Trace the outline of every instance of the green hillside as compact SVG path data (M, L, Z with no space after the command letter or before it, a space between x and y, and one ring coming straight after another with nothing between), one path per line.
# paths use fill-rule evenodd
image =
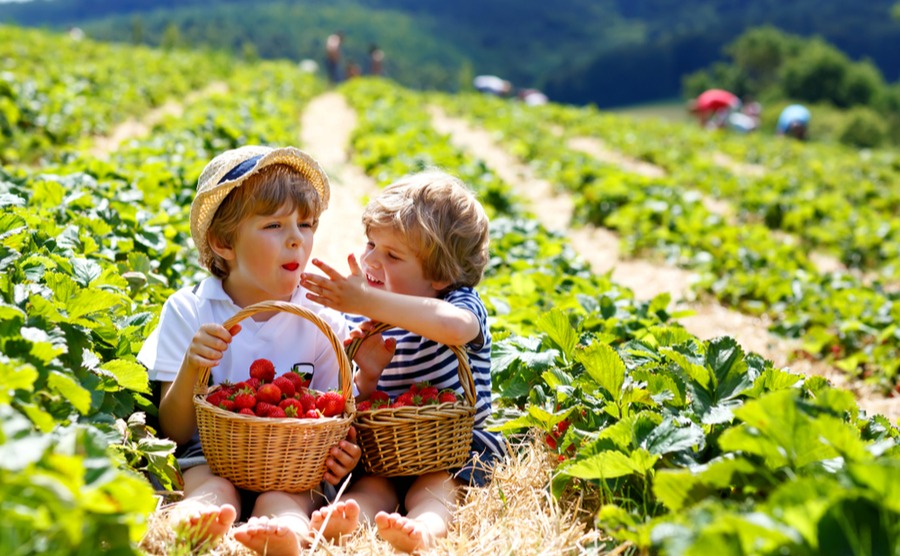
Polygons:
M464 0L449 3L432 0L306 0L302 2L221 0L213 2L155 2L148 0L120 2L89 2L85 0L37 0L25 3L0 5L0 20L62 28L76 24L98 39L145 42L151 45L181 44L257 54L263 58L321 59L326 33L342 29L348 37L347 57L363 62L369 44L378 43L386 53L389 74L407 86L454 90L476 73L492 73L508 78L518 85L542 88L555 100L580 104L592 102L601 106L630 104L680 95L682 76L722 58L721 48L748 28L766 23L803 36L820 35L853 58L870 57L891 82L899 77L894 54L900 50L900 25L890 17L891 0L876 0L852 5L843 0L803 0L788 3L765 0L737 3L726 0L673 2L666 0L567 0L555 3L502 0Z

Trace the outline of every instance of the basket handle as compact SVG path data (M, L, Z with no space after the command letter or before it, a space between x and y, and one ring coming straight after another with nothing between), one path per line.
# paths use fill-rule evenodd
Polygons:
M448 345L447 347L455 354L459 362L458 369L458 374L466 399L473 408L476 404L474 380L467 356L462 346ZM373 327L363 338L354 338L346 347L347 354L350 359L354 357L363 341L370 336L394 328L391 324L380 322L375 322Z
M244 307L223 323L227 331L244 319L258 313L276 311L291 313L306 319L316 325L329 341L337 356L339 368L339 376L341 388L345 401L348 396L352 396L351 382L352 374L350 359L342 347L342 342L327 323L310 310L292 303L281 301L270 300L261 302ZM194 386L194 395L205 395L208 391L208 384L211 368L202 368L197 382Z

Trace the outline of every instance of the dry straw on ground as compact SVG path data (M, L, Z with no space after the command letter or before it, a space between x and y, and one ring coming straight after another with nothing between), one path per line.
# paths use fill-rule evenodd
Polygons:
M457 521L448 537L423 554L482 555L512 554L519 555L552 555L596 553L601 536L591 525L598 501L574 493L558 501L550 494L549 486L554 466L553 457L540 443L531 442L517 448L509 461L498 466L492 483L488 487L467 489L457 514ZM328 543L319 543L315 553L339 556L396 554L392 547L378 537L374 527L363 526L340 546ZM167 518L167 507L151 515L150 529L140 545L147 554L156 555L191 554L190 549L177 539ZM229 534L222 542L204 552L216 556L243 556L253 554Z

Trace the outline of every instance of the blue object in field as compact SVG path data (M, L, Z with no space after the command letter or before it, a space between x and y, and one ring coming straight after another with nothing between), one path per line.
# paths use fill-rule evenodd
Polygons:
M780 134L784 134L792 123L801 123L804 127L808 126L811 116L810 112L804 105L794 104L785 107L779 116L776 127L776 132Z

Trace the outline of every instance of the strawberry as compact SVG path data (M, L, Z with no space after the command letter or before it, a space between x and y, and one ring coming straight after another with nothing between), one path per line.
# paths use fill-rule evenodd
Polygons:
M316 408L326 417L338 416L342 414L344 409L345 401L343 394L341 392L333 391L329 391L320 395L316 401Z
M437 387L433 386L427 386L420 389L418 393L421 397L424 405L437 404L438 400L439 392Z
M287 378L283 377L279 377L274 379L273 384L277 386L285 397L290 398L294 396L296 390L294 382Z
M228 397L220 388L207 395L206 400L209 403L214 406L218 406L220 401Z
M271 418L287 418L286 411L279 407L275 407L265 416Z
M315 411L316 405L316 397L312 393L306 392L301 395L299 399L301 403L304 413L305 413L311 410Z
M293 407L295 411L295 415L303 413L303 406L301 402L293 398L286 398L279 403L278 406L283 409L287 412L289 407Z
M240 414L252 416L256 416L256 415L252 409L248 408L242 408L238 413Z
M282 400L282 392L280 388L274 384L269 383L267 384L263 384L257 391L257 400L267 402L276 405Z
M308 379L304 385L304 381L306 380L306 374L302 374L292 370L288 371L279 376L290 380L294 385L296 391L308 384Z
M250 377L257 378L263 383L271 382L275 376L275 371L274 364L269 360L262 358L252 362L250 366Z
M227 411L234 411L237 409L233 400L227 399L222 399L217 405L218 407Z
M360 402L357 407L357 410L361 412L364 411L368 411L372 409L372 402L367 400L367 401Z
M391 405L392 408L400 407L413 406L415 405L414 394L413 392L408 391L399 395Z
M262 417L266 417L271 410L276 406L267 402L257 402L255 410L255 415Z
M241 409L248 408L252 409L257 404L257 398L248 386L236 391L233 398L234 404L238 411Z
M440 391L438 398L438 402L442 404L445 403L456 403L458 400L456 393L453 390L447 389Z
M247 380L244 382L255 390L257 390L262 383L258 378L252 377Z
M317 419L319 418L319 414L315 409L311 409L307 411L303 414L303 418Z
M373 409L389 406L391 402L390 398L387 393L380 391L374 391L369 397L368 402L369 400L372 404Z

